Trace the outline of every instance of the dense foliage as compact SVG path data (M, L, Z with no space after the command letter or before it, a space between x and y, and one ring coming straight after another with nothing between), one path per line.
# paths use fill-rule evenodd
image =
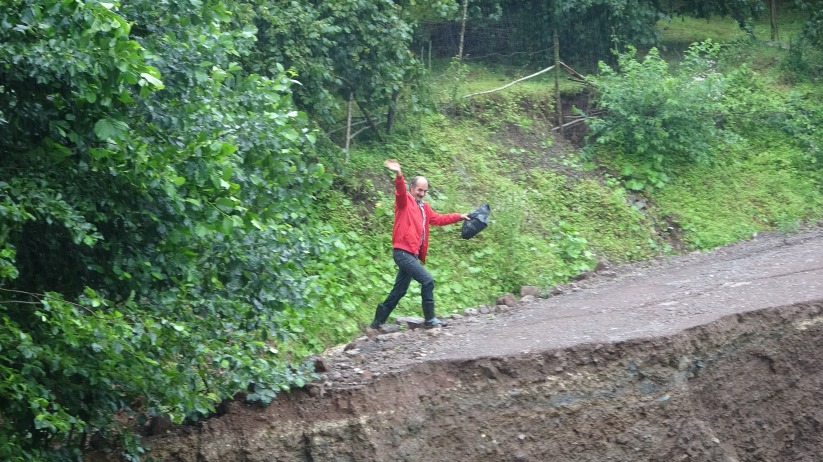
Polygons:
M823 10L819 1L811 0L794 0L798 8L804 15L806 20L803 26L803 37L819 49L823 49Z
M601 63L600 75L596 76L598 105L607 111L602 117L588 119L590 144L583 151L589 157L617 158L626 186L634 191L663 187L680 168L692 164L712 164L721 159L730 145L744 142L760 130L775 130L791 136L804 153L802 162L805 167L814 169L819 164L821 139L814 126L822 121L820 112L806 94L794 92L787 97L771 88L746 64L724 70L718 64L724 61L722 47L715 42L707 41L693 44L684 54L684 59L677 70L672 71L654 47L640 60L634 47L619 55L617 69Z
M660 187L667 183L674 166L692 162L712 162L715 150L722 149L721 141L730 139L730 134L718 125L728 112L726 96L728 79L714 68L719 46L710 42L693 46L687 51L680 73L670 74L669 66L653 47L643 59L638 61L634 47L620 55L618 60L619 72L601 62L601 73L597 78L599 106L608 111L603 117L589 119L591 145L586 148L587 155L591 156L604 146L621 153L631 160L622 168L622 175L628 178L626 185L629 189L642 190L648 187Z
M369 109L388 105L393 88L402 85L405 75L411 68L411 58L403 51L408 49L409 25L398 21L396 7L392 2L366 2L344 1L340 2L289 2L255 5L254 21L258 28L259 39L255 52L248 56L248 64L263 74L279 63L298 70L302 86L297 91L303 105L329 125L337 120L333 111L337 108L337 102L353 96ZM348 40L355 35L359 40ZM381 46L381 41L386 41L386 46ZM369 55L380 58L375 61ZM382 34L373 33L379 29Z
M7 461L34 458L51 447L81 448L89 433L98 432L105 438L114 430L114 413L146 415L169 413L175 421L210 413L221 400L249 387L251 399L268 400L279 390L302 384L310 372L278 355L278 342L289 333L279 329L281 311L287 306L305 306L314 289L301 271L305 261L324 241L306 218L314 194L328 186L328 176L312 156L313 133L291 99L292 82L281 69L269 78L249 73L231 60L251 45L254 31L229 27L230 15L220 0L192 5L132 1L120 11L109 3L15 0L0 11L0 71L2 116L0 198L2 260L0 381L0 458Z
M258 39L250 53L242 58L245 67L265 76L280 65L296 71L301 85L294 89L300 106L311 113L317 122L330 129L345 121L345 114L340 109L340 102L352 99L358 106L359 112L369 117L374 129L389 120L400 92L411 85L418 74L419 64L409 49L415 20L421 17L443 18L453 13L456 5L451 1L442 0L419 5L415 2L340 0L336 1L282 2L244 2L243 12L238 16L238 24L255 24Z
M654 24L663 15L654 0L599 0L557 1L551 2L532 0L479 0L469 2L468 9L469 24L467 28L464 54L469 56L489 60L514 56L522 63L550 64L552 60L553 34L558 33L561 59L568 63L591 67L599 60L608 57L608 50L614 46L615 42L642 45L653 45L658 37ZM453 54L457 51L450 48L445 52Z

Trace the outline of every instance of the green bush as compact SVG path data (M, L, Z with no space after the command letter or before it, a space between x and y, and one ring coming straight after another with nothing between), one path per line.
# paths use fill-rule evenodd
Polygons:
M710 163L715 157L714 151L729 135L717 124L724 114L723 92L726 85L723 76L714 69L719 46L708 41L690 46L678 74L670 73L668 64L660 57L656 48L652 48L642 60L638 60L634 47L618 56L618 71L601 63L600 74L595 80L597 84L597 104L606 111L604 116L587 120L591 132L588 137L591 144L583 151L589 159L612 152L622 157L624 166L621 173L626 180L626 188L638 191L662 186L668 182L674 167L686 163Z

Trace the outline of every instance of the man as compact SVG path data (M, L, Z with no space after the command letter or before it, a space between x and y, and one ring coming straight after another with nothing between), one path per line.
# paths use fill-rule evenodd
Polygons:
M425 327L444 327L448 324L438 319L435 315L433 290L435 283L433 277L424 267L428 244L430 225L442 226L469 219L468 215L455 213L441 215L434 211L429 204L423 201L428 189L428 181L423 176L417 176L410 180L408 192L399 162L392 158L383 163L389 170L395 173L395 221L392 235L393 247L393 258L398 267L398 271L394 285L384 302L378 304L374 319L369 327L376 329L385 323L389 316L406 292L412 278L421 284L422 307Z

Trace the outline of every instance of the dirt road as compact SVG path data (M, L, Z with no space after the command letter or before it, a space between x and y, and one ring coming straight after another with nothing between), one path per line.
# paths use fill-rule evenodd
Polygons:
M590 288L571 294L540 301L520 309L497 325L491 324L475 331L460 334L444 348L439 357L452 359L492 355L506 355L529 350L561 348L588 342L614 342L635 338L667 336L690 327L708 323L728 314L794 304L811 300L823 300L823 229L791 236L776 234L705 253L683 256L619 269L616 279L593 282Z
M774 233L708 252L671 257L609 269L605 276L597 273L576 285L574 292L519 305L507 312L465 317L451 321L452 325L441 331L412 331L402 334L390 334L385 341L360 339L352 344L360 354L342 355L342 346L330 352L333 357L331 364L342 361L344 368L340 373L325 375L349 384L362 383L361 378L390 371L412 362L427 360L455 360L509 355L569 347L586 343L610 343L639 338L664 337L688 328L708 323L730 314L823 299L823 228L796 234ZM356 369L363 370L358 374L345 373ZM366 366L357 369L358 362ZM355 360L347 362L346 355Z

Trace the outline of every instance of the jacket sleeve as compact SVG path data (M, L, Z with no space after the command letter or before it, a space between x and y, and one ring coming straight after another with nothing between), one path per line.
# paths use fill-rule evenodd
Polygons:
M431 224L437 226L443 226L455 223L461 220L461 214L457 213L439 214L433 210L428 203L426 205L427 215Z
M400 174L395 176L395 204L396 208L400 209L405 207L407 203L406 198L407 193L405 180L402 174Z

